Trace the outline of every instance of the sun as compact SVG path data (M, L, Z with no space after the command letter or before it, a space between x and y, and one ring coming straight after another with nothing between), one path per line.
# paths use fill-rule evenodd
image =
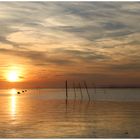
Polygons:
M17 82L19 79L18 72L14 70L12 71L10 71L7 76L7 80L10 82Z

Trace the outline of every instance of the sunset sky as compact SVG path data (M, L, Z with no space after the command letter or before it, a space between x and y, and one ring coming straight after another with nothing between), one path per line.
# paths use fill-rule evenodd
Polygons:
M19 87L35 88L38 87L63 87L66 79L70 82L75 81L76 84L80 81L86 80L89 86L93 86L93 81L96 85L109 86L140 86L140 2L0 2L0 88ZM15 78L15 82L12 82L13 79ZM9 77L13 75L16 77Z

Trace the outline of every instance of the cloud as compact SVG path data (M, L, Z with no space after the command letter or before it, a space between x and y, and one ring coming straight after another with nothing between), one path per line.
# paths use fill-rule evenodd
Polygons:
M60 36L64 36L66 32L67 33L72 34L78 38L80 37L92 42L98 39L103 39L104 37L121 36L127 35L132 32L139 30L139 25L135 25L130 21L133 20L137 21L139 20L137 16L139 12L139 7L138 9L139 4L138 2L132 3L127 2L123 3L118 2L116 3L104 2L100 3L96 2L85 2L87 3L79 2L68 2L70 3L64 2L24 2L22 3L18 2L6 3L1 3L1 7L6 7L1 9L5 16L2 18L1 23L3 24L10 29L14 29L13 27L20 27L15 29L20 30L21 28L25 27L32 28L32 30L40 34L45 35L45 32L49 32L54 33L58 31L62 31ZM138 12L134 14L130 13L132 11ZM131 19L126 19L127 15ZM8 32L11 34L13 32ZM111 32L107 31L111 30Z
M9 55L25 58L31 60L33 64L42 66L43 64L43 66L49 64L53 64L61 66L62 65L68 65L74 63L72 60L66 60L59 58L48 57L47 52L31 51L19 50L7 49L1 48L0 51L0 53L8 55Z
M4 37L2 36L0 36L0 42L4 44L8 44L13 46L14 47L19 47L19 44L14 42L10 41Z
M110 57L104 54L97 51L96 51L89 49L78 50L74 49L76 50L72 49L56 49L55 51L58 53L62 53L63 55L63 53L68 56L69 55L70 55L72 59L76 59L84 61L94 61L103 60L103 61L108 59L112 59Z
M98 67L99 71L105 72L108 70L112 71L115 70L121 72L140 70L138 64L139 58L138 56L140 52L139 46L140 30L139 18L140 12L140 2L70 2L0 2L0 24L1 28L0 33L0 53L3 55L8 55L9 60L15 56L24 59L26 62L38 67L48 66L53 69L54 65L57 66L57 70L68 71L77 71L81 70L82 72L87 71L90 73ZM74 68L70 70L70 66ZM63 66L65 69L61 70ZM2 60L0 64L3 64Z
M114 22L114 23L110 21L111 22L103 23L103 28L107 29L108 30L118 30L126 28L126 25L123 24L118 22Z

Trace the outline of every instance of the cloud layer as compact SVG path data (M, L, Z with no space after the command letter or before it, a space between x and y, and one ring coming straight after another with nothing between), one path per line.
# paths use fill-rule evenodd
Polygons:
M0 2L0 52L0 67L1 71L5 71L4 63L7 63L7 65L17 65L22 63L23 67L37 68L35 72L28 71L34 75L38 76L38 71L43 71L44 69L48 70L49 74L55 75L59 74L68 75L71 73L78 74L80 69L83 74L88 73L93 75L97 73L101 75L108 73L119 75L126 73L130 74L139 72L140 68L140 40L139 42L140 34L140 2ZM48 73L45 71L42 75L46 76ZM16 63L14 64L15 60L16 58ZM140 78L139 74L137 78Z

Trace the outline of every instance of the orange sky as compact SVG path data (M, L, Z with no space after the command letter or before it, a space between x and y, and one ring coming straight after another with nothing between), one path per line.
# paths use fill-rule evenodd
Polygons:
M140 50L140 40L139 42L140 34L139 30L140 28L139 22L140 22L139 14L140 10L139 11L140 3L138 2L89 2L0 2L0 59L0 88L10 88L14 87L18 88L57 87L63 87L66 79L68 80L70 84L74 81L77 83L86 80L89 86L93 86L93 82L101 86L140 86L140 56L139 58ZM9 82L9 76L11 72L16 73L16 82Z

